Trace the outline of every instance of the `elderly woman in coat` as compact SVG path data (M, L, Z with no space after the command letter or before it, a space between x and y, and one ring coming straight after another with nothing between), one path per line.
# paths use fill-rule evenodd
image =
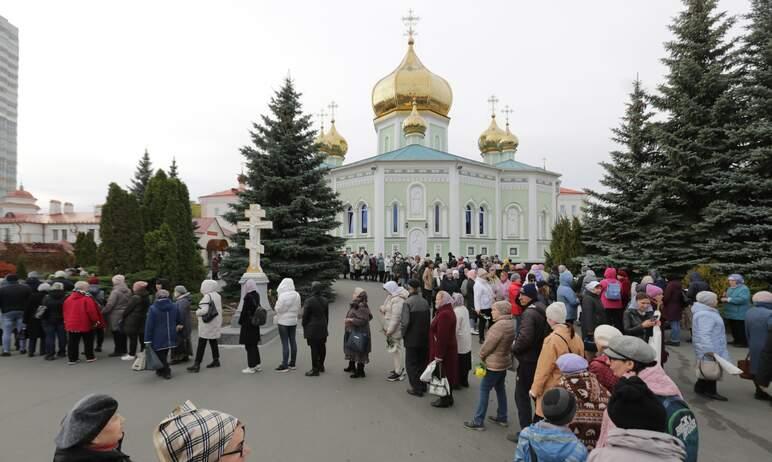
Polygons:
M108 298L107 302L102 310L104 316L113 335L114 343L114 352L108 355L111 357L121 357L127 353L127 339L125 334L121 330L121 320L125 311L129 304L132 294L131 290L126 286L124 275L115 275L112 279L113 287Z
M350 378L362 378L366 376L364 368L369 361L369 354L371 350L371 346L370 323L372 316L368 303L368 297L365 290L359 287L355 288L350 306L345 318L344 350L345 358L349 361L348 367L343 370L346 372L351 372ZM350 335L355 332L364 333L366 343L361 351L353 348L349 343Z
M769 336L769 329L772 329L772 294L768 291L762 291L755 293L752 299L754 306L747 313L745 323L746 334L749 346L749 352L751 364L750 372L755 376L759 373L762 352ZM759 382L755 381L755 398L759 400L772 401L772 397L760 387Z
M221 336L223 310L221 297L218 292L219 288L218 282L210 279L202 281L200 291L203 296L196 311L198 323L198 342L194 364L186 370L190 372L198 373L208 342L212 353L213 361L205 367L212 368L220 367L218 340ZM211 305L216 309L217 315L208 322L204 322L203 317L209 310Z
M191 295L183 285L177 285L174 290L174 297L176 306L180 314L183 328L177 334L177 344L172 353L171 357L172 359L171 364L173 365L189 361L190 357L193 353L191 339L192 326L190 309L191 305Z
M145 322L150 303L149 293L147 289L148 283L144 281L136 281L132 287L132 294L128 304L122 316L122 328L124 333L128 338L128 354L120 358L127 361L135 359L136 355L137 343L140 347L140 351L144 351L144 330Z
M317 281L313 281L311 287L311 296L306 299L303 306L302 315L302 323L304 335L311 350L312 369L306 372L306 376L310 377L317 376L321 373L325 372L326 346L326 341L328 336L329 304L327 300L323 295L324 289L324 285Z
M693 317L692 325L693 341L697 363L702 360L713 361L712 355L717 355L731 362L726 343L726 335L723 321L717 309L718 302L716 293L706 291L697 293L696 300L692 307ZM717 393L717 381L700 378L695 384L694 389L696 393L711 399L727 402L727 398Z
M435 298L436 314L430 325L429 339L430 343L429 360L437 360L440 364L436 367L436 372L441 378L446 376L451 387L458 385L458 348L456 336L456 319L451 295L444 291L439 291ZM431 406L443 408L452 406L454 402L451 389L448 395L431 402Z
M260 341L260 326L253 325L251 321L256 311L260 305L260 298L257 287L256 281L252 279L247 279L244 285L245 289L245 293L243 301L241 314L238 321L240 326L239 343L245 346L247 357L247 367L241 371L245 374L253 374L262 370L259 349L258 345Z
M747 342L745 328L745 320L747 311L750 307L751 297L749 288L745 285L742 275L738 274L732 274L728 277L729 287L721 300L724 304L723 317L728 320L733 339L731 344L737 347L743 348L747 347Z
M167 380L171 378L171 371L168 361L168 357L169 351L177 345L177 340L176 336L177 332L183 328L179 311L176 306L170 299L170 295L168 291L164 289L159 289L156 293L156 299L149 309L145 326L145 330L144 337L146 345L154 351L164 366L155 373Z
M383 305L379 309L380 313L384 316L385 323L383 331L387 339L388 349L392 357L393 363L393 367L386 379L391 382L400 381L406 379L403 360L403 350L401 326L402 307L409 294L405 288L399 287L397 283L392 280L383 285L384 290L388 293Z

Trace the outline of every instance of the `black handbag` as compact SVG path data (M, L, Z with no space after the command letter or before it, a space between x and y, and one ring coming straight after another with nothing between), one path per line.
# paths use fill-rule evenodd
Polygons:
M211 297L208 303L208 311L202 316L202 320L205 324L210 322L219 315L218 310L217 312L216 306Z
M259 305L255 310L250 320L251 325L254 327L259 327L265 325L267 321L267 310Z
M351 331L346 339L345 348L351 351L358 353L362 353L366 352L367 347L369 339L367 332L355 330Z

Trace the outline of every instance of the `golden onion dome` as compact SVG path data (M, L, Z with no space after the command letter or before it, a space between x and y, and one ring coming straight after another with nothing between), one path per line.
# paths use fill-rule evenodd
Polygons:
M377 82L372 91L372 104L376 119L394 111L402 110L407 111L411 110L412 100L416 99L418 110L426 110L431 111L443 117L447 117L452 104L452 91L448 82L441 77L431 72L425 67L416 54L414 48L414 41L411 35L408 44L408 50L402 61L394 71Z
M412 103L412 109L411 113L402 123L402 129L405 135L417 134L424 135L428 127L428 125L424 118L418 113L416 100L414 99Z
M324 153L330 156L335 156L343 158L347 152L348 148L347 140L340 135L336 129L334 120L332 120L330 130L326 133L317 138L317 143L320 145L319 150Z
M500 145L501 140L506 136L506 132L500 129L497 124L495 118L495 113L491 117L491 121L489 127L479 136L478 143L479 148L482 153L496 152L501 150Z
M500 144L501 151L515 151L519 145L519 141L517 137L511 132L509 127L509 123L507 123L506 126L505 134L500 141L499 146Z

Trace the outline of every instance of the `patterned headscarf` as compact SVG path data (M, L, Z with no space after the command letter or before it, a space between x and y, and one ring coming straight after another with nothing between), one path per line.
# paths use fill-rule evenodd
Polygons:
M439 293L438 291L439 303L439 307L441 307L447 305L452 305L453 301L453 300L451 296L448 292L444 291L440 291Z
M239 421L231 415L218 411L197 408L190 400L178 407L165 419L158 425L153 434L153 440L157 456L161 462L185 462L189 461L212 462L219 461L228 443L239 426Z

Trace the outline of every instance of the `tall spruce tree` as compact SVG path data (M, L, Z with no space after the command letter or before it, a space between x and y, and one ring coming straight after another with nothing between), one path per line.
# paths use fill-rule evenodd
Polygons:
M159 169L152 177L147 184L141 205L144 225L146 232L158 229L164 221L164 216L169 200L174 196L173 187L169 181L169 178L163 170Z
M91 266L97 263L97 251L98 249L92 232L87 233L79 232L77 235L74 247L74 251L77 265L84 266Z
M178 166L176 161L176 157L173 157L173 159L169 169L169 177L172 178L178 178Z
M753 0L747 17L749 21L746 34L741 43L739 84L735 91L740 107L739 121L732 133L737 152L726 172L718 178L715 187L715 198L702 213L701 230L711 236L703 247L706 253L711 256L713 266L723 273L738 272L752 278L772 283L772 0Z
M716 12L717 0L684 0L685 8L676 18L670 27L675 37L664 45L669 54L663 61L668 69L665 83L659 86L659 94L653 97L654 106L667 116L667 120L656 124L654 130L661 156L653 171L656 176L651 186L658 195L656 220L647 228L648 242L640 250L653 266L664 272L682 273L697 264L707 262L711 257L705 250L704 243L708 241L710 231L698 226L709 203L715 199L720 180L731 167L737 154L732 130L737 124L737 106L732 88L736 65L735 40L726 39L727 32L735 21L724 12Z
M108 190L108 194L101 213L100 226L101 243L98 249L98 263L100 273L108 275L132 273L143 269L144 259L144 232L142 218L139 205L134 195L129 193L116 184L111 182Z
M179 273L177 249L177 244L175 236L171 228L168 224L164 223L157 229L146 233L144 237L146 268L153 271L159 277L164 278L175 283L179 281Z
M653 179L652 166L657 155L656 144L652 131L651 119L653 115L648 106L648 97L643 88L640 80L636 78L620 126L612 129L612 138L621 148L610 153L611 161L599 163L605 171L600 183L608 189L604 192L585 190L590 199L586 208L584 225L582 229L583 241L589 254L588 259L596 264L645 269L650 265L638 250L639 243L646 238L645 227L656 213L657 199L649 187Z
M188 189L183 182L175 178L168 178L168 184L169 195L164 214L164 224L168 225L175 237L176 249L177 269L176 280L188 287L197 287L206 275L202 259L197 244L194 226L192 220L192 213Z
M136 197L139 202L142 202L144 194L151 177L153 174L152 165L149 154L147 149L145 149L144 153L137 166L132 183L129 189Z
M272 98L269 105L270 114L261 117L261 123L253 123L252 144L241 149L247 163L246 190L240 193L238 202L232 205L234 210L225 217L233 223L244 219L244 212L252 202L259 204L266 210L267 219L273 221L273 229L260 234L266 253L261 259L261 265L273 286L285 277L293 277L297 290L307 295L312 281L320 281L328 290L340 271L339 250L344 243L344 239L329 234L339 225L335 216L343 207L335 192L326 183L322 157L315 148L315 132L312 128L309 115L303 114L299 94L295 89L292 80L288 78ZM229 251L229 255L223 263L222 270L231 288L235 288L241 275L245 271L247 251L244 246L246 233L237 234L235 245Z
M545 253L547 267L551 267L562 264L569 268L572 272L577 273L580 268L580 262L577 260L584 255L584 247L582 243L582 225L576 216L570 220L566 217L562 217L557 221L552 230L551 236L552 238L550 245L549 251Z

